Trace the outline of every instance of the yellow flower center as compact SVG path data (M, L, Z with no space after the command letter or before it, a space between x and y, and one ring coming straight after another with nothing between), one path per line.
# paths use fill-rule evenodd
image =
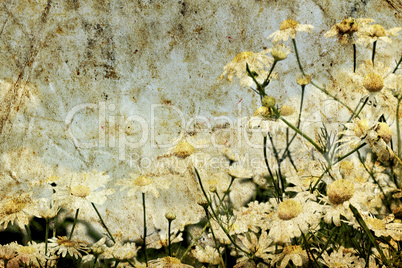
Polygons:
M354 127L354 131L356 136L359 137L363 136L363 135L369 130L368 123L367 119L362 119L357 121L356 120Z
M381 91L384 86L384 81L381 75L374 73L370 73L364 77L363 84L364 87L370 92L376 92Z
M302 206L298 201L291 199L287 199L280 203L278 207L278 217L283 220L290 220L298 216L302 211Z
M385 228L385 224L382 220L375 218L369 218L365 220L365 223L374 229L381 230L385 230L386 226Z
M137 177L134 181L134 184L137 186L143 186L150 185L152 183L151 179L147 178L149 177L142 176Z
M385 28L378 24L374 24L376 25L372 25L373 29L373 31L372 36L375 37L381 37L386 36L386 33Z
M303 250L300 245L292 245L290 246L286 246L283 250L282 254L295 254L302 253L303 251Z
M330 202L334 204L341 204L344 202L349 200L353 195L355 191L354 185L351 181L344 179L339 179L334 182L330 185L329 186L327 190L327 195L329 199Z
M6 204L4 209L5 213L9 215L12 214L22 211L30 200L29 198L19 197L18 197L11 200Z
M341 23L337 24L337 26L339 33L344 34L352 34L358 30L357 25L354 19L352 18L348 18L350 19L344 19Z
M254 116L256 116L269 117L270 113L269 108L265 107L266 106L262 106L256 110L254 114Z
M390 142L392 138L392 134L393 134L391 129L386 123L382 122L380 122L377 126L376 131L379 136L380 137L386 142L384 143L388 143Z
M59 237L59 240L58 238L57 242L60 246L69 247L75 247L76 243L73 241L69 240L65 237Z
M280 30L293 29L295 29L298 24L295 20L291 19L290 19L283 21L281 25L280 26Z
M280 114L283 116L288 116L292 115L295 111L292 107L287 105L283 105L279 110Z
M298 75L296 80L297 82L297 84L301 85L301 86L309 84L311 81L311 76L309 75L302 76Z
M35 248L31 246L20 246L18 249L18 253L21 254L19 253L26 254L33 254L35 252Z
M88 196L91 192L90 188L86 186L82 185L78 185L71 188L71 195L78 197L84 198Z
M184 158L189 156L195 152L195 148L191 144L186 141L181 141L174 149L174 154L178 157Z
M254 54L253 52L247 51L243 51L245 52L238 53L235 57L232 62L239 63L237 62L241 62L248 58L252 57Z

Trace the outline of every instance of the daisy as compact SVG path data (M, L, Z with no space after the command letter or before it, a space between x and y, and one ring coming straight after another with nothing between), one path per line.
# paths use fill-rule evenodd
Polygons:
M165 257L156 259L149 262L149 268L162 268L160 267L169 268L193 268L193 266L181 263L182 262L178 259L174 257L171 257L167 256Z
M262 231L262 232L258 239L257 237L253 232L249 232L245 235L242 235L238 237L242 243L243 245L244 250L251 255L251 256L260 258L264 260L265 261L267 261L272 258L273 254L268 254L268 252L272 252L275 251L275 245L273 245L273 241L268 237L268 233L266 231ZM237 262L241 262L248 258L245 256L237 260ZM243 254L243 252L240 253Z
M168 181L161 177L150 177L139 175L133 173L129 175L133 178L131 179L123 179L116 182L116 186L122 186L121 191L126 190L124 189L129 189L128 196L133 196L140 192L144 193L151 192L155 197L159 197L159 193L157 189L158 188L164 189L168 189L170 184Z
M135 243L131 243L129 242L124 244L124 245L118 242L111 247L107 249L107 252L113 256L113 258L117 259L119 261L126 261L131 260L138 255L137 254L137 253L140 248L141 247L136 247Z
M16 256L17 256L17 250L19 246L16 242L14 242L4 245L0 245L0 259L3 260L4 264L4 267L8 267L7 266L8 261L12 259Z
M87 247L87 243L84 242L79 240L71 240L66 237L67 236L58 236L57 238L53 236L50 240L49 238L49 243L48 245L49 249L52 254L58 255L64 258L68 255L74 258L79 259L77 258L82 258L82 253L87 253L88 249Z
M289 35L292 39L296 39L296 34L298 31L302 31L310 33L314 26L310 25L306 25L300 24L292 19L288 19L288 20L283 21L281 25L280 24L280 29L271 34L268 38L269 39L273 37L273 42L275 43L281 40L286 41L289 39Z
M322 255L322 260L319 261L330 268L344 267L348 267L352 268L357 267L361 268L365 267L365 262L363 259L359 259L359 257L355 255L356 251L357 250L344 248L342 245L338 250L334 250L330 255L326 250ZM368 266L371 267L373 266Z
M359 18L357 19L349 17L348 19L345 19L341 22L336 24L331 27L330 31L326 32L324 36L327 38L334 36L338 36L338 41L343 45L354 43L353 35L354 33L359 31L359 27L360 28L364 25L369 23L374 22L374 20L369 18L367 19Z
M211 265L218 265L221 261L221 257L217 249L208 245L204 248L201 247L197 245L193 251L192 249L192 254L199 262L204 263L208 263ZM224 249L222 246L220 250L221 253Z
M69 173L62 178L58 179L59 183L55 188L55 196L60 199L64 206L74 210L86 207L91 203L101 205L107 200L108 196L114 193L114 189L106 189L106 184L110 181L110 177L103 172L98 172L94 170L88 173L86 172L74 173L76 172Z
M242 207L238 210L234 210L234 214L236 218L236 220L233 226L234 232L236 234L245 233L249 230L257 233L261 230L265 231L269 229L270 227L268 219L272 216L271 214L273 210L273 205L269 203L260 203L257 201L248 203L247 207Z
M280 61L285 60L290 52L290 48L287 47L283 44L276 44L269 50L271 54L275 61Z
M388 37L391 36L397 36L399 31L402 30L402 28L400 27L390 28L392 29L387 30L382 26L378 24L366 24L362 27L358 29L360 30L356 33L358 37L356 41L357 44L363 44L367 46L377 41L377 40L381 40L386 42L388 43L392 43L392 40Z
M302 247L298 245L289 245L291 246L287 246L283 249L282 253L278 254L273 258L272 263L280 263L280 268L284 268L288 266L289 261L292 261L294 265L298 267L302 266L308 262L308 256L306 251L302 249Z
M324 221L328 224L333 223L337 226L341 226L341 216L344 216L348 221L353 222L355 221L354 216L352 212L349 208L350 203L359 211L363 211L364 205L368 203L368 198L371 193L369 192L364 192L359 189L360 185L352 180L346 179L337 179L327 187L327 196L323 197L322 200L327 203L325 210Z
M236 55L234 59L224 67L224 71L219 78L218 81L222 80L227 74L227 78L231 83L235 74L240 80L240 84L244 86L252 86L254 83L252 79L247 72L246 65L248 64L249 68L252 72L256 72L257 75L256 78L259 83L262 83L268 75L267 69L273 63L273 59L265 54L269 54L268 50L264 50L258 53L254 53L249 51L242 52ZM274 76L271 77L274 78Z
M322 216L322 207L316 201L316 197L308 192L299 193L293 198L288 198L276 205L275 213L269 221L271 221L271 227L269 233L269 237L273 239L275 243L291 243L291 239L300 236L302 232L304 233L315 230L319 227L319 222ZM272 201L276 203L276 200Z
M45 243L37 243L33 241L28 243L26 246L19 245L17 248L17 254L19 255L9 262L10 267L13 263L19 266L38 267L44 267L47 260L48 266L52 267L52 263L55 258L51 259L45 255Z
M0 224L5 228L10 224L17 223L22 230L25 226L29 224L29 222L32 217L37 215L37 212L35 202L32 198L32 191L27 193L23 193L19 195L15 193L11 196L2 197L4 198L0 202Z

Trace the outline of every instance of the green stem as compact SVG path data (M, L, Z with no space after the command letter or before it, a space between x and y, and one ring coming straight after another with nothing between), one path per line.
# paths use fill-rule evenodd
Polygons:
M244 253L248 256L249 256L249 253L237 245L229 233L219 220L217 214L216 216L216 212L212 209L212 205L205 191L199 174L198 170L194 167L195 172L200 185L205 198L208 202L211 209L212 213L218 224L222 229L228 238L235 247Z
M292 38L292 42L295 50L296 57L299 67L300 70L305 77L305 73L302 67L299 56L297 48L296 42L294 38Z
M220 257L220 262L221 260L222 267L225 267L222 257L216 237L214 233L210 219L209 212L208 213L208 209L209 208L205 207L204 208L206 215L211 231L213 238L214 239L216 248Z
M96 212L100 220L102 225L106 230L109 236L114 243L116 243L115 239L113 237L108 228L104 222L101 216L94 203L92 201L91 204Z
M278 61L276 60L274 60L273 65L272 65L268 75L267 76L267 77L262 84L261 87L265 88L269 83L269 79L274 69L274 68Z
M46 222L45 237L45 256L47 256L48 243L49 229L49 220L50 219L46 218Z
M385 256L382 250L369 229L358 211L351 203L349 206L349 207L352 212L354 215L357 221L364 231L368 237L371 243L375 246L381 257L382 262L384 263L386 267L389 267L388 259Z
M353 44L353 71L355 74L357 62L356 53L356 44Z
M279 188L276 183L274 179L274 178L273 174L270 168L267 156L267 136L264 135L263 141L264 145L264 160L271 178L271 181L273 185L278 196L278 201L281 200L281 196Z
M188 246L186 250L180 259L181 262L183 259L187 254L190 249L194 246L205 231L206 229L209 225L209 223L207 223L201 231L197 238L193 239L192 243Z
M325 152L324 151L321 147L308 136L301 131L281 116L278 118L281 120L292 129L308 141L322 154L324 155Z
M399 115L400 103L402 98L400 97L398 97L397 106L396 115L396 119L397 135L397 140L398 156L400 159L401 155L401 145L400 130L399 119Z
M376 50L377 39L376 41L374 41L373 46L372 57L372 61L374 67L375 54Z
M397 64L394 70L393 71L394 74L398 69L400 64L401 64L402 60L402 56L401 55L400 59Z
M169 257L172 257L171 248L171 224L172 220L169 219L168 222L168 247Z
M143 247L144 256L146 264L146 267L148 267L148 259L146 249L146 238L147 234L146 219L146 214L145 197L145 193L142 193L143 208L143 212L144 230Z
M28 225L25 225L25 228L27 233L28 241L32 242L32 238L30 229Z
M76 212L73 224L72 229L69 236L69 240L71 240L73 234L77 221L79 211L79 207L76 211Z

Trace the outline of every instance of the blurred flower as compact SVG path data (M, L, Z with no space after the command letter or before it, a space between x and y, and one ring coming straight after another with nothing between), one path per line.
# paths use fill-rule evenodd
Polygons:
M106 189L106 186L110 179L110 177L103 172L98 172L94 170L88 173L84 172L76 173L74 172L66 174L63 178L59 179L59 183L56 189L55 195L62 202L64 207L67 207L73 210L86 207L91 203L101 205L107 200L107 196L114 193L114 189Z
M273 43L277 42L281 40L286 41L289 39L289 35L292 39L296 39L296 34L298 31L302 31L310 33L314 26L305 24L307 25L300 24L292 19L288 19L288 20L283 21L281 25L279 30L271 34L268 38L269 39L273 37Z
M161 177L154 177L151 179L150 177L139 175L133 174L133 173L129 175L133 178L131 179L122 179L116 182L116 186L124 186L120 190L122 191L129 188L128 196L132 196L137 194L139 192L145 193L150 192L156 197L160 197L157 188L165 189L169 189L170 182Z
M285 60L290 52L290 49L283 44L275 44L270 50L271 54L274 59L274 60L279 61Z
M374 42L378 40L380 40L384 41L388 43L392 43L392 40L388 37L391 36L397 36L399 31L402 30L402 28L400 27L390 28L392 29L387 30L382 26L378 24L364 24L359 30L356 34L357 34L358 38L356 42L358 45L363 44L367 46Z
M167 257L160 258L153 260L149 261L149 268L193 268L193 266L181 263L182 262L178 259L174 257L173 257L165 256Z
M323 259L319 261L330 268L335 267L356 267L363 268L365 267L365 263L364 259L359 259L359 258L356 254L355 256L356 251L355 249L349 248L345 248L341 245L338 250L334 249L330 255L329 255L327 251L323 251L325 252L322 254ZM373 266L368 266L371 267Z
M252 86L254 83L252 79L247 72L246 65L248 64L250 71L256 73L256 79L261 83L264 81L268 74L266 70L273 62L272 58L266 55L269 53L269 50L265 50L258 53L254 53L249 51L242 52L236 55L234 59L224 67L224 71L219 78L218 81L222 80L227 74L227 78L231 83L235 74L240 80L240 84L244 86ZM274 79L274 76L270 77Z

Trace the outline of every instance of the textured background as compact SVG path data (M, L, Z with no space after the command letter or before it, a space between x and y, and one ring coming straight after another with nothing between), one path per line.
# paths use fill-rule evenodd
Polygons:
M166 1L48 0L16 1L4 0L0 2L0 153L16 152L17 158L20 148L27 147L49 167L64 167L76 171L89 171L93 169L106 172L114 178L127 177L129 173L139 167L142 157L152 157L167 152L166 144L172 143L180 137L179 133L187 124L189 132L195 128L219 122L213 118L224 115L233 120L251 115L258 106L258 97L251 91L226 81L216 82L224 67L237 53L245 50L258 52L270 46L267 36L278 28L283 20L292 18L303 24L311 24L316 26L311 34L300 33L297 38L305 69L323 83L328 79L328 67L342 64L345 57L350 65L351 53L338 45L334 39L326 39L322 36L334 24L348 17L371 17L387 28L401 26L401 0L367 0L333 1L328 0L246 1ZM294 56L290 55L286 62L278 64L280 79L270 85L270 94L277 96L279 101L285 103L287 97L294 95L296 86L294 74L297 70ZM395 47L385 50L380 42L377 50L385 54L384 61L397 58ZM370 49L359 48L359 55L369 56ZM196 124L192 120L197 116L201 116ZM140 143L132 148L127 143ZM341 53L349 53L344 57L339 57ZM84 141L88 148L81 146Z

